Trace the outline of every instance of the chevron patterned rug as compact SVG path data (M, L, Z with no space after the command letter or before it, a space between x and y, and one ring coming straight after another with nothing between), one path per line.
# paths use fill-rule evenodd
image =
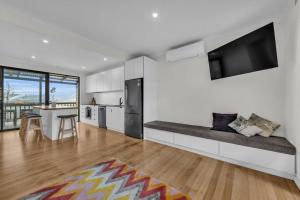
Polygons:
M21 199L26 200L89 200L93 199L94 200L191 200L188 196L183 194L175 189L164 184L159 181L148 176L134 169L127 165L116 160L109 160L111 161L102 162L92 167L84 169L67 177L64 181L39 190Z

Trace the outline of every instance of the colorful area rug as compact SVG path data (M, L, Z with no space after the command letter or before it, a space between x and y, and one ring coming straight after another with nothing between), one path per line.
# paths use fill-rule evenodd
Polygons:
M22 198L24 200L69 200L73 199L82 200L91 200L89 199L98 200L191 200L188 196L183 194L175 189L164 184L159 181L148 176L132 168L125 164L115 160L110 160L112 161L103 162L89 168L84 169L67 177L64 181L42 189Z

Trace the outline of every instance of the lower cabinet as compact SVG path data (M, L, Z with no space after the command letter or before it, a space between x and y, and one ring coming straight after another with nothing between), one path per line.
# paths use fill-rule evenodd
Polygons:
M247 147L244 146L220 142L220 154L221 156L235 160L242 161L240 162L250 163L259 166L264 166L277 171L286 172L290 174L294 174L295 172L294 161L295 163L295 156L276 152L259 149L255 148Z
M90 124L91 125L99 127L97 126L99 126L98 119L98 106L94 106L88 105L90 106L85 105L81 105L80 108L80 121L84 123ZM86 117L86 109L87 107L91 108L91 117L89 118Z
M208 139L197 137L166 131L148 128L144 128L144 139L156 142L200 154L242 166L254 169L260 171L287 178L292 179L295 175L295 155L291 155L272 151L265 150L244 146Z
M124 108L116 107L107 107L106 110L106 125L108 129L109 129L123 133L124 133Z
M174 133L174 144L189 148L204 152L210 153L213 154L218 154L218 141L216 141L208 139L201 138L179 134Z

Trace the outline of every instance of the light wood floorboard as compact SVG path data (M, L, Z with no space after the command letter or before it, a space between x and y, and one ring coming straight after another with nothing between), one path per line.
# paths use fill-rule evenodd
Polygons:
M300 192L293 181L263 173L210 158L152 142L139 140L127 137L119 133L102 129L79 123L79 141L71 139L66 140L62 143L48 141L42 142L37 142L34 136L30 137L27 144L22 143L17 131L6 132L0 133L0 200L16 199L59 180L73 171L81 169L83 167L92 165L102 161L114 158L129 164L145 173L166 183L185 193L189 194L196 200L226 199L257 200L287 200L300 199Z

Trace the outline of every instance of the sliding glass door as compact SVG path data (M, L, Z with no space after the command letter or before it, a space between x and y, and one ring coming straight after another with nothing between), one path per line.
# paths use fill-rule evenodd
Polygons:
M20 125L20 117L23 112L28 111L32 111L34 105L39 105L45 103L45 82L46 74L22 70L4 68L3 71L3 121L2 119L3 126L3 130L18 128Z
M0 131L5 130L16 129L20 127L20 120L22 112L32 112L35 105L48 104L54 102L58 105L71 106L79 105L79 87L80 81L78 77L35 71L0 66Z

